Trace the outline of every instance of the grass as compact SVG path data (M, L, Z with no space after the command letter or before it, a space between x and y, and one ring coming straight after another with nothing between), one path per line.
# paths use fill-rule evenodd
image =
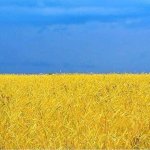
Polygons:
M115 74L109 75L76 75L0 75L0 149L33 149L37 148L48 149L114 149L146 149L150 148L150 75L146 74L136 75L119 75Z

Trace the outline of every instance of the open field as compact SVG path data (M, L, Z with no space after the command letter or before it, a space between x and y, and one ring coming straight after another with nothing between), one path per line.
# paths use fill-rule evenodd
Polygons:
M150 75L119 75L112 75L29 75L31 76L23 75L18 76L16 75L0 75L0 148L5 149L15 149L19 148L23 149L28 148L28 149L35 148L47 148L54 149L58 148L62 149L66 148L91 149L119 149L150 148Z

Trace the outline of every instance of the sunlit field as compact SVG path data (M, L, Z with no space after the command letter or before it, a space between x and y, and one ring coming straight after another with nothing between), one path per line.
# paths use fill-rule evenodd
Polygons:
M150 148L150 75L119 75L112 75L19 75L21 76L13 75L0 75L0 149L33 149L37 148L48 149L129 149L135 149L142 148L146 149Z

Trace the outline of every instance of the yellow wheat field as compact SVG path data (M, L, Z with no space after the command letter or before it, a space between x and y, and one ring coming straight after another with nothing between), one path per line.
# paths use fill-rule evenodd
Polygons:
M119 75L112 75L29 75L31 76L23 75L19 76L15 75L0 75L0 149L34 149L38 148L47 149L126 149L137 149L139 148L150 149L150 75Z

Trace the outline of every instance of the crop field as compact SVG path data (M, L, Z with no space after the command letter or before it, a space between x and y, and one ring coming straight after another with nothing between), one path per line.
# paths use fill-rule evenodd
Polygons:
M109 75L65 75L0 75L0 149L38 149L36 148L45 149L143 149L150 149L150 75L146 74L136 75L130 75L126 74L122 75L115 74Z

